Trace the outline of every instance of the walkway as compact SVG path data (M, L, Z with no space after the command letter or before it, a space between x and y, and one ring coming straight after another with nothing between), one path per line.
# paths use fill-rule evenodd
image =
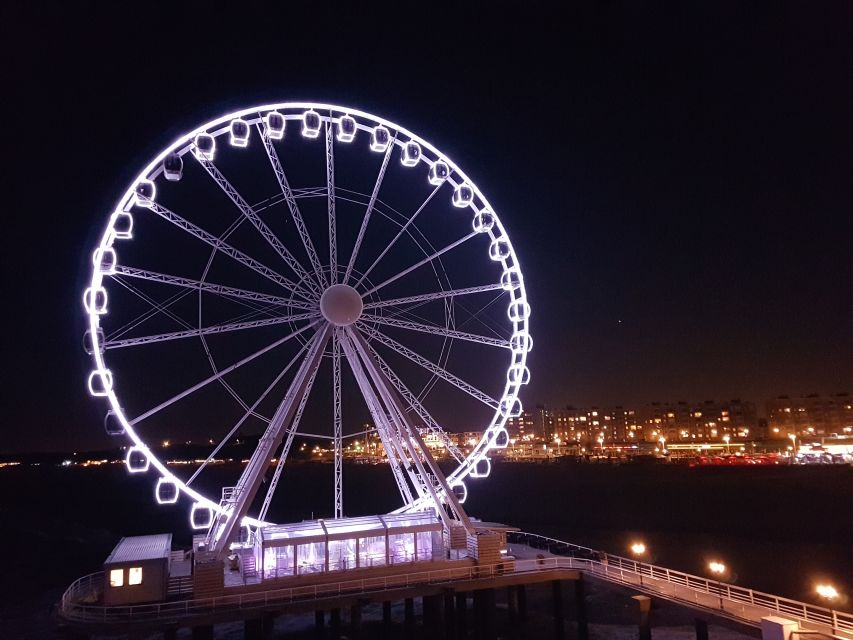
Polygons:
M802 629L853 640L853 614L846 613L753 590L649 564L534 534L519 532L508 534L512 553L519 557L542 557L538 560L545 567L554 561L558 567L569 561L568 566L579 568L584 574L613 583L625 585L648 595L664 599L753 626L760 626L761 618L774 615L798 621Z

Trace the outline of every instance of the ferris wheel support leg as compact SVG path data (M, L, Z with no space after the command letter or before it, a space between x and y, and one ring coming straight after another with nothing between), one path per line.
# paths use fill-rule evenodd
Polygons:
M429 498L409 470L410 466L406 461L406 456L397 438L393 436L394 430L382 408L381 404L369 382L367 376L356 355L347 335L343 333L340 338L340 343L370 413L373 418L378 433L402 498L405 505L413 505L415 501L403 470L409 473L409 479L418 492L419 499Z
M333 388L334 456L334 518L343 518L342 460L343 456L342 427L341 404L341 371L340 364L341 356L338 330L335 330L332 340Z
M371 354L375 359L379 367L397 391L412 408L430 430L434 434L440 439L453 457L461 464L464 460L464 456L457 446L453 444L448 436L426 409L390 367L385 360L380 357L373 348L368 345Z
M429 452L419 433L410 420L400 398L391 387L386 377L378 368L369 354L366 342L358 332L348 329L347 333L365 368L390 411L400 426L400 435L412 454L412 460L420 472L437 511L450 529L448 515L442 507L440 497L433 482L429 480L426 469L415 449L415 443L422 454L424 461L444 492L444 500L456 518L469 534L473 534L473 528L467 515L451 490L442 472Z
M306 342L303 346L284 368L278 374L253 404L235 424L232 428L196 470L185 484L189 487L195 479L201 474L206 467L216 456L219 452L231 439L237 432L245 421L252 415L257 416L256 410L261 403L294 365L307 349L310 343ZM258 520L263 520L265 516L261 515Z
M307 354L289 387L282 402L279 406L234 489L232 499L216 517L208 533L208 549L215 552L221 560L226 555L233 540L256 495L274 452L280 445L284 435L286 426L291 424L297 409L298 401L304 394L308 383L319 366L331 331L330 325L324 323L318 330L312 339L312 344Z
M292 424L288 431L286 439L278 459L276 468L274 472L273 477L268 488L258 516L258 520L264 521L265 519L274 494L296 433L316 376L316 369L314 373L310 378L304 392Z

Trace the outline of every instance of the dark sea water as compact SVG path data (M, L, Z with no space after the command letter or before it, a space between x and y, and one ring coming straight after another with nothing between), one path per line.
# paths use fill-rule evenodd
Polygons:
M656 564L702 575L709 558L722 559L733 571L736 584L802 600L814 601L814 581L828 578L846 594L853 592L853 467L690 468L679 466L497 463L488 479L469 481L468 511L471 515L625 556L629 542L642 538ZM189 545L188 504L158 506L153 499L154 476L129 476L120 464L96 468L18 467L0 469L0 535L3 569L0 573L0 619L25 624L35 638L66 585L78 577L97 570L120 536L171 531L176 545ZM307 463L286 469L269 519L287 521L329 516L332 491L332 465ZM390 471L383 465L346 465L343 497L346 515L387 512L400 504ZM218 480L215 471L206 479L213 488ZM851 609L849 602L838 608Z

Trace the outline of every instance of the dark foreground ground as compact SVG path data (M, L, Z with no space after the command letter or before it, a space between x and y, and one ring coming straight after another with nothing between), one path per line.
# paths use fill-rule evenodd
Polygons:
M709 558L723 559L733 569L736 584L814 602L814 581L827 578L849 595L853 586L853 467L699 468L668 466L642 466L495 464L491 478L470 482L468 508L470 514L515 525L527 530L625 555L628 542L641 537L650 549L654 563L702 575ZM153 502L153 477L129 477L122 468L62 468L41 466L0 469L0 542L4 551L0 579L0 638L53 638L50 610L67 584L80 575L96 571L120 536L173 530L176 545L189 544L187 505L159 506ZM327 516L317 506L331 503L332 465L306 464L288 468L279 487L280 505L271 518L281 521ZM387 511L397 506L393 481L386 466L352 465L345 472L345 512L349 515ZM596 625L618 624L619 607L631 605L630 599L613 597L600 588L602 603ZM670 626L691 625L689 619L675 618ZM211 474L208 482L226 481ZM234 474L225 467L215 473Z

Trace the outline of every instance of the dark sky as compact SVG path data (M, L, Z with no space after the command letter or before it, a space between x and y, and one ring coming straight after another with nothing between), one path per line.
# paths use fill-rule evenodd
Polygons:
M567 12L536 4L524 10L499 3L461 8L423 3L416 13L347 8L327 14L314 2L309 13L239 5L225 12L202 3L118 10L81 2L51 9L49 3L7 3L0 11L4 116L4 293L2 451L101 446L100 413L83 391L89 362L80 348L83 320L79 300L96 232L120 191L152 155L182 132L231 109L277 100L310 99L357 106L415 129L463 166L500 210L520 254L530 292L535 342L526 404L575 405L740 397L757 402L781 393L853 391L853 268L850 218L853 213L853 10L849 2L753 3L608 4Z

